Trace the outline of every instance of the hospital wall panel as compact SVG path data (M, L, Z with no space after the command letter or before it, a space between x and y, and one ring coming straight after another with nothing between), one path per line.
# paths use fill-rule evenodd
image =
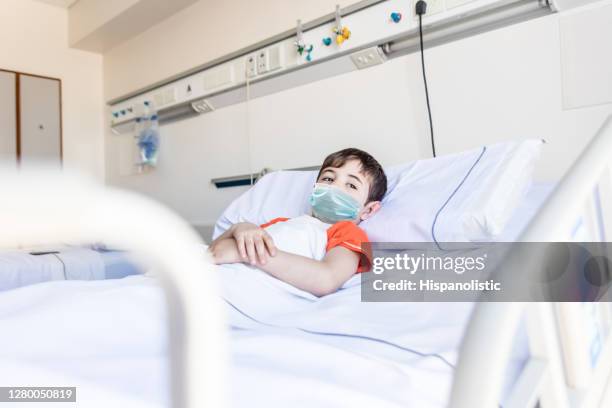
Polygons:
M355 146L370 151L387 167L431 155L429 128L419 54L415 53L389 61L378 66L312 83L162 127L160 162L158 169L144 175L121 176L118 172L116 157L119 136L112 136L107 129L107 177L110 184L128 187L151 195L170 205L194 224L204 225L213 223L225 206L245 188L215 189L210 183L210 178L236 175L269 167L276 169L316 165L330 152L348 146ZM426 50L426 61L437 152L444 154L510 139L542 138L547 141L536 175L537 181L554 181L560 178L612 109L610 103L582 109L564 110L562 91L559 15L551 15ZM132 75L121 75L118 70L127 68L119 57L136 50L143 41L159 39L160 31L142 34L137 41L127 42L107 60L105 55L107 96L125 93L144 84L135 82L125 83ZM161 47L166 53L160 64L168 64L166 58L181 59L191 48L186 42L174 53L162 42ZM176 21L165 29L177 40L181 35ZM152 61L143 57L133 71ZM259 14L260 21L268 21L266 14Z

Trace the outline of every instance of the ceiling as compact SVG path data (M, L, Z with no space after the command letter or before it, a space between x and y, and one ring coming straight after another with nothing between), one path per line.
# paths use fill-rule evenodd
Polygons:
M199 0L117 0L113 1L103 0L35 0L66 10L68 15L69 46L73 48L102 53L146 30L156 24Z
M57 6L59 7L68 8L78 1L79 0L38 0L38 1Z
M73 5L69 10L69 47L100 53L104 52L132 38L196 2L197 0L82 0Z

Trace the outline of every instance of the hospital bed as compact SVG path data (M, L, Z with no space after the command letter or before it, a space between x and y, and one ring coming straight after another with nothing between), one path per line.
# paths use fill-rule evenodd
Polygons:
M0 238L0 245L34 239L44 242L59 240L105 241L146 254L158 266L156 279L144 276L93 282L50 282L9 291L0 296L0 323L5 334L27 329L27 334L2 336L0 383L48 385L79 384L81 402L86 406L224 406L230 403L252 407L272 396L281 403L314 406L382 406L527 407L599 406L611 375L611 337L607 335L589 384L569 384L559 334L567 309L578 305L501 303L445 304L366 304L359 301L357 277L352 279L337 293L318 301L262 273L229 268L222 276L215 273L196 235L182 220L163 207L135 195L115 190L103 190L81 180L36 173L7 178L3 183L9 198L0 204L4 234ZM525 213L537 213L525 228L513 222L521 242L567 240L578 219L589 220L580 225L595 226L597 234L612 221L605 204L610 197L608 158L612 152L612 119L608 120L569 172L554 189L545 185L531 190L544 204L526 201ZM44 192L53 186L44 218L31 198ZM229 339L224 328L226 320L235 330ZM167 333L162 322L166 305L169 324ZM518 254L511 254L506 267L511 267ZM34 335L48 332L42 344ZM170 382L172 393L164 393L165 383ZM63 324L60 332L52 330L58 322ZM333 312L336 319L321 319ZM23 339L19 345L10 339ZM243 293L259 294L247 298Z

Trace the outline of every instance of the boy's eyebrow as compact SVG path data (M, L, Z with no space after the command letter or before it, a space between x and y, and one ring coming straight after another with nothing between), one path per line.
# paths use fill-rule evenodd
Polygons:
M362 185L363 183L363 182L358 176L351 174L348 175L348 176L353 178L360 182Z

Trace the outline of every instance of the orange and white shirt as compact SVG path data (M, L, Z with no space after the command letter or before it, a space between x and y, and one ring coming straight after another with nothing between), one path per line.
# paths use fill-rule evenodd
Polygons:
M361 255L358 267L357 273L370 270L370 255L361 245L368 240L367 234L355 224L349 221L342 221L332 225L325 223L310 215L303 215L292 219L280 217L261 225L272 237L276 246L280 250L318 260L322 260L328 251L337 246L341 246Z

